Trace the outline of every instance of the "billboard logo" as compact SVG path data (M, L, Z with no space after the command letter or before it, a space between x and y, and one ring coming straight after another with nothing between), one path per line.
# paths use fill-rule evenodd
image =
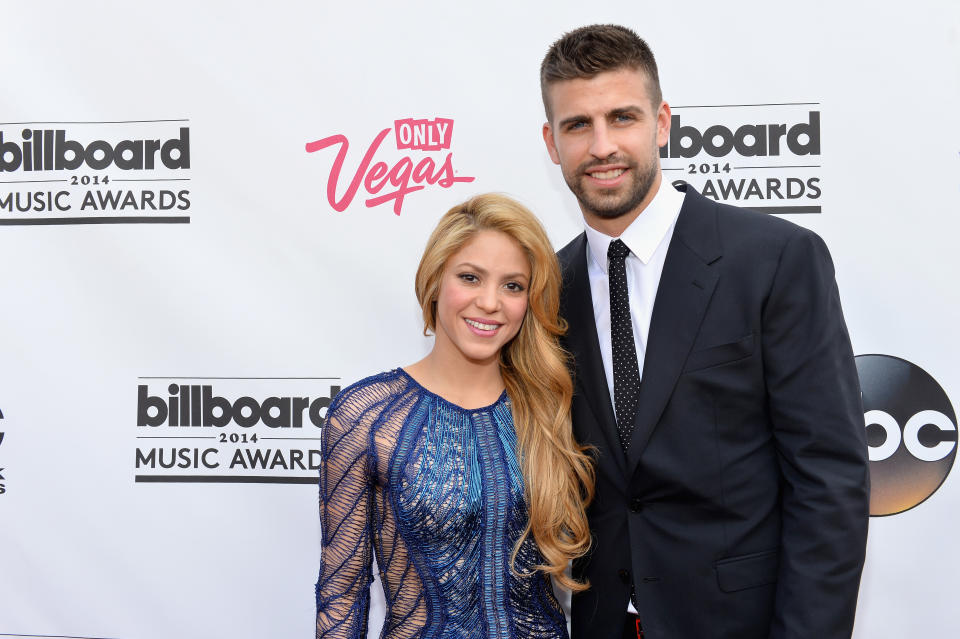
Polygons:
M958 437L956 415L947 395L933 377L912 362L886 355L857 355L856 360L863 396L871 478L870 515L877 516L898 514L919 505L940 488L951 470L956 456Z
M190 181L191 155L191 131L185 119L173 120L139 120L96 122L28 122L0 124L0 226L87 224L189 223L190 191L184 184Z
M66 129L22 129L21 142L5 141L3 131L0 131L0 172L27 171L52 171L75 170L84 165L96 171L104 170L113 165L122 170L135 170L154 169L158 163L169 169L190 169L189 137L190 129L180 126L178 136L161 143L161 139L139 140L126 139L114 144L106 140L94 140L85 144L68 138Z
M361 159L341 197L336 197L350 144L346 136L338 134L305 144L306 153L315 153L332 146L339 147L327 180L327 201L334 210L341 212L350 207L361 185L369 196L364 203L369 208L393 201L393 212L400 216L405 196L430 186L451 187L457 183L474 181L475 177L459 176L454 168L451 148L454 122L449 118L422 119L407 118L394 121L393 127L384 128L374 138ZM420 151L420 154L406 153L391 164L378 158L378 153L388 151L381 146L393 130L396 151ZM448 151L443 158L422 153Z
M133 460L136 483L243 483L316 484L320 461L319 440L327 409L340 389L339 378L228 377L174 378L145 377L137 386L136 413L136 443ZM151 388L152 380L163 380L159 389Z
M148 385L138 385L137 426L208 427L222 428L232 423L244 428L249 428L261 423L270 428L303 428L305 418L317 428L322 427L325 411L332 399L340 390L339 386L331 386L330 397L319 397L312 400L306 397L270 397L261 401L249 396L242 396L233 401L213 394L213 387L209 385L184 385L170 384L168 388L169 398L165 400L161 397L150 395Z
M681 125L680 115L672 115L670 137L667 145L660 148L660 158L692 158L703 152L715 158L724 157L734 151L742 157L779 156L782 151L798 155L820 155L820 112L809 111L806 122L800 122L788 127L787 123L775 124L746 124L733 131L728 127L718 124L711 125L703 132L691 125Z
M767 103L756 104L674 106L668 143L659 149L663 170L683 179L704 195L718 201L768 213L821 213L822 184L819 174L821 149L821 112L815 103Z

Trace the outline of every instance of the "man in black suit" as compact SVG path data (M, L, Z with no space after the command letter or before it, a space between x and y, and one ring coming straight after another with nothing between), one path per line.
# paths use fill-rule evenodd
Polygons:
M840 639L851 635L867 535L868 473L864 421L857 375L828 250L816 234L780 219L713 202L689 187L674 188L662 178L658 150L669 138L670 108L661 98L655 61L646 44L627 28L607 25L580 28L553 44L542 64L541 83L547 116L542 132L551 157L560 167L583 212L586 230L558 253L564 272L562 311L570 326L566 345L575 358L574 430L580 442L593 446L597 457L596 497L588 509L594 541L590 555L574 563L574 575L590 581L591 589L572 598L573 639L638 637L640 625L647 639Z

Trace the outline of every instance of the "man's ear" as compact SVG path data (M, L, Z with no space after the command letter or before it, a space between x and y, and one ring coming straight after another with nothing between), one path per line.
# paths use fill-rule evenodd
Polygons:
M668 103L664 101L660 106L657 113L657 144L659 148L666 145L669 139L671 124L671 111Z
M560 165L560 160L553 134L553 130L551 124L548 122L544 122L542 130L542 135L551 159L555 164Z

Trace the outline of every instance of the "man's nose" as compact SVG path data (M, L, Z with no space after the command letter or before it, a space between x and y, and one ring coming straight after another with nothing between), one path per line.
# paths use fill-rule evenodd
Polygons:
M604 159L614 154L617 150L616 142L607 126L603 123L594 127L593 134L589 151L595 157L599 159Z

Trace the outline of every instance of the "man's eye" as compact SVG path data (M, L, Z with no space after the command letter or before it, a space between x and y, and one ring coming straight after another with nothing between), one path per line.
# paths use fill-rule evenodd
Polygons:
M586 123L581 121L582 122L575 122L568 125L567 130L572 131L584 128L588 125Z
M618 114L615 119L619 122L627 122L632 121L636 118L629 114Z

